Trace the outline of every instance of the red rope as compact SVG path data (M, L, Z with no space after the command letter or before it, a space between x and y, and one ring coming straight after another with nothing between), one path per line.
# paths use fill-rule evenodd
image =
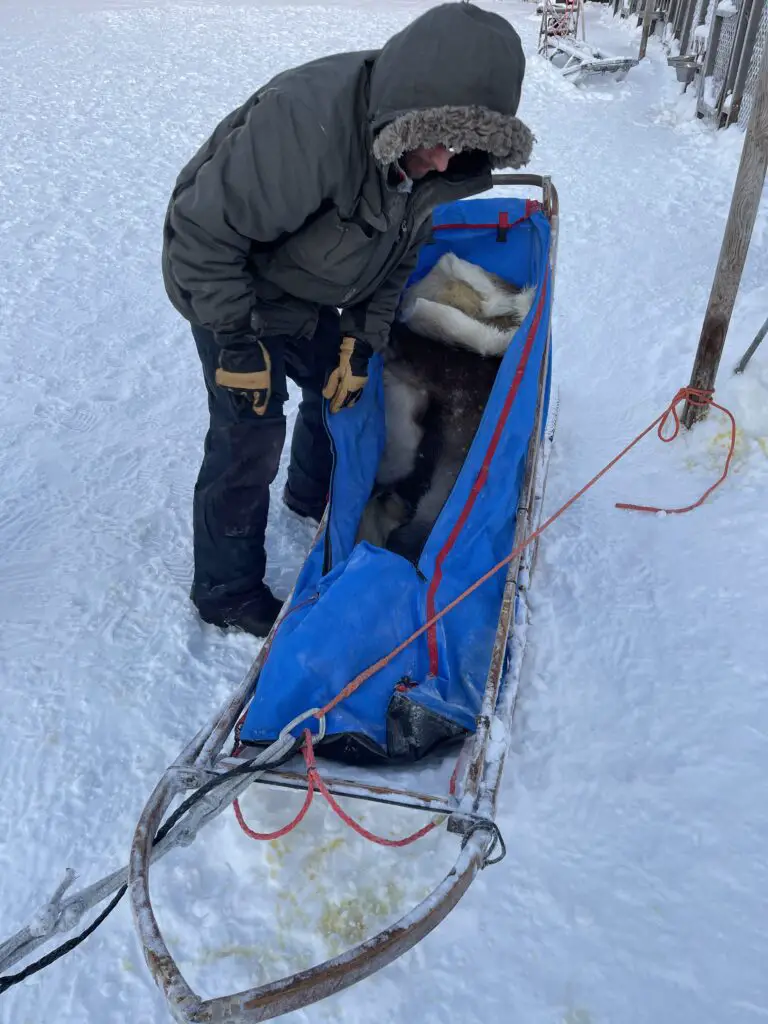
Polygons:
M411 835L401 839L393 840L378 836L366 829L343 810L333 797L320 775L316 765L311 732L305 729L302 749L307 769L307 793L303 806L293 820L279 830L269 833L258 833L251 829L245 821L237 798L234 802L235 815L242 830L252 839L269 841L278 839L295 829L306 815L313 801L316 790L320 792L340 819L354 831L365 839L383 846L399 848L409 845L435 829L437 823L431 822Z
M359 835L372 842L383 846L399 848L407 846L421 838L430 832L437 826L432 821L416 832L404 838L396 840L387 839L370 832L352 818L341 808L327 788L318 771L315 760L314 751L311 740L311 733L306 729L304 736L304 742L303 751L308 772L308 778L313 781L316 787L339 818Z
M308 788L306 797L303 805L296 817L287 825L277 831L269 833L257 833L250 828L245 821L237 797L233 803L235 815L241 828L251 839L269 841L278 839L287 834L297 827L306 815L312 803L314 795L314 787L313 780L310 776L308 780Z

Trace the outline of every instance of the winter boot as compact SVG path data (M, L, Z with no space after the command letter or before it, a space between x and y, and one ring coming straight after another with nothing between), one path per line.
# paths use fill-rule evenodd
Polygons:
M240 602L223 607L219 605L211 605L201 601L197 606L201 620L224 629L238 629L259 637L265 637L271 629L284 603L276 598L264 583L258 591L246 597Z
M283 492L283 501L286 507L301 517L312 520L319 524L324 512L326 504L326 500L309 502L297 498L289 489L287 483Z

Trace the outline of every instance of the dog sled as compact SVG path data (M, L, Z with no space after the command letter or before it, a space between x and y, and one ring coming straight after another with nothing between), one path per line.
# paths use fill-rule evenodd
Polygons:
M57 933L72 928L83 912L115 892L129 891L134 923L149 971L165 997L174 1020L187 1023L264 1021L314 1003L376 972L419 942L454 908L481 869L500 860L505 850L495 817L525 646L528 617L527 592L535 565L537 542L526 543L540 523L557 407L551 390L551 320L558 228L558 197L550 179L528 174L496 174L492 184L540 190L541 200L503 196L464 200L435 210L433 236L423 248L412 281L423 280L447 253L517 285L533 288L531 307L503 353L473 441L448 498L415 561L358 538L358 522L373 488L385 432L382 357L372 359L369 382L358 405L326 420L335 453L329 505L294 587L245 680L164 772L144 808L134 834L128 867L67 898L68 877L33 924L0 947L0 970L5 970ZM190 843L205 824L232 804L253 785L302 791L306 797L296 825L318 790L349 823L354 821L336 802L342 798L351 812L356 801L395 805L430 819L410 839L442 824L457 840L454 867L425 900L395 923L339 956L288 977L240 992L205 999L192 990L167 946L151 903L150 866L175 846Z
M555 0L545 0L539 9L541 16L538 52L559 69L564 78L579 84L589 79L607 77L618 82L623 80L632 68L639 63L638 58L611 56L601 49L591 45L586 41L583 0L566 0L562 3ZM581 30L581 39L577 38Z
M606 77L618 82L624 80L631 69L638 64L638 58L610 56L598 47L594 47L585 42L563 37L548 41L546 55L552 64L560 70L563 77L577 84L581 83L589 79Z

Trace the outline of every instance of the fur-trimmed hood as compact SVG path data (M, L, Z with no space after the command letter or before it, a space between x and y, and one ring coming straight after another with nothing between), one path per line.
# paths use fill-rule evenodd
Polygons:
M419 146L431 147L440 144L457 151L479 150L488 154L492 168L519 167L529 162L534 138L532 132L517 116L526 61L518 34L506 19L464 1L444 3L430 9L389 40L377 56L372 73L369 105L374 157L382 164L394 163L404 153Z

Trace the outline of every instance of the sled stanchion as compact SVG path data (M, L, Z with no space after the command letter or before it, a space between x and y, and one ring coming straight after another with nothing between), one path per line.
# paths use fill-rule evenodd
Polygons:
M493 175L493 187L510 186L520 187L533 186L541 189L544 211L550 221L559 217L559 203L557 191L549 176L520 173L498 173Z

